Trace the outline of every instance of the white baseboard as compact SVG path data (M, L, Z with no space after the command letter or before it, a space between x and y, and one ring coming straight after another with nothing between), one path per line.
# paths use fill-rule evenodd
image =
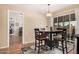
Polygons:
M0 49L7 48L10 46L2 46L4 47L0 47Z
M29 42L24 42L23 44L33 43L35 41L31 41Z

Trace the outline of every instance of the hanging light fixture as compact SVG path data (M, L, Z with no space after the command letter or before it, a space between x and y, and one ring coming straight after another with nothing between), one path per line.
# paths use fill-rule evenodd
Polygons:
M46 15L46 16L51 17L52 15L52 13L50 11L50 4L48 4L48 11Z

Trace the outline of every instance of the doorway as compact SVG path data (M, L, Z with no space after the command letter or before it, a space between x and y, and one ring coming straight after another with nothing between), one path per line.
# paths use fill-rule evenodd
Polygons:
M23 29L24 31L23 27L24 29L23 23L24 17L24 13L16 11L9 10L8 13L8 39L9 43L8 41L9 47L16 47L14 46L18 45L16 46L24 44L23 43L24 38L23 40L23 38L24 34L23 36L24 32Z

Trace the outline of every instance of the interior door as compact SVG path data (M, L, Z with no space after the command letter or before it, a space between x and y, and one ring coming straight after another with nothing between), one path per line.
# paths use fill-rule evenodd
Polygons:
M23 24L23 15L20 13L15 13L14 20L14 35L17 36L19 35L19 31L20 27L24 26L23 25L22 22Z
M21 13L14 11L10 11L9 13L9 32L13 31L11 32L13 33L9 34L9 40L10 46L13 46L15 44L22 44L23 39L23 35L21 35L18 34L21 33L22 34L23 32L24 31L20 29L22 28L23 30L23 18L24 20L23 15L24 17L23 13ZM10 31L11 28L13 30Z

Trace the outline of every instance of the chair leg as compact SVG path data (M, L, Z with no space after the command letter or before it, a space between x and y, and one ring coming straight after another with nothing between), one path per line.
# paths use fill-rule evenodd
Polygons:
M42 46L42 39L40 43Z
M46 48L46 52L47 50L47 40L44 41L44 45Z
M22 51L21 51L23 55L24 53L23 49Z
M65 41L65 43L66 53L68 52L67 49L67 41Z
M36 47L37 43L35 39L35 50L36 52Z
M52 43L53 41L53 51L55 47L55 43L53 39Z
M38 51L38 55L40 52L40 39L39 42Z
M62 39L62 49L64 55L64 41Z

